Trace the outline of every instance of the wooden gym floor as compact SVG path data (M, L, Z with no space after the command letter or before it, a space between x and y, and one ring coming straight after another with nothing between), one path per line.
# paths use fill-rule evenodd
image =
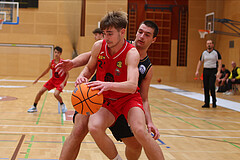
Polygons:
M171 84L162 82L163 84L181 89L162 89L150 88L149 98L151 107L152 117L155 124L159 129L161 136L158 142L163 151L166 160L231 160L237 160L240 156L240 115L238 111L222 107L202 109L203 102L195 99L187 97L191 93L203 93L201 86L201 82ZM27 113L28 108L32 105L36 94L45 82L40 82L32 86L33 77L28 79L21 77L6 77L0 76L0 114L0 159L23 160L54 160L59 158L62 146L66 138L70 133L73 125L71 120L73 111L70 99L74 84L68 83L62 96L69 111L64 115L58 113L58 104L52 92L45 93L42 97L38 105L38 113ZM87 136L82 144L81 150L77 159L80 160L106 160L106 158L97 147L90 135ZM226 96L219 92L216 97L230 100L227 102L237 102L235 108L240 108L240 95ZM124 159L124 144L114 141L120 154ZM143 151L139 160L147 159ZM186 96L177 94L179 92L184 92ZM13 99L5 101L6 96ZM113 138L108 130L109 137Z

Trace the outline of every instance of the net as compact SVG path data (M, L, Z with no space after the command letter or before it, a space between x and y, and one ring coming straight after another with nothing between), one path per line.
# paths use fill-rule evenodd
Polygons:
M210 31L209 30L205 30L199 29L198 31L200 35L200 38L205 38L205 36L207 33L208 35Z

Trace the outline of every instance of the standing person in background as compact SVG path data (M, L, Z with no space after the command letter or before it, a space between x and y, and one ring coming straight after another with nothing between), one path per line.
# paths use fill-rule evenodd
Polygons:
M103 38L103 33L101 29L100 28L96 28L95 31L94 29L92 33L94 34L94 37L96 41L104 39Z
M204 92L205 100L204 99L205 103L202 107L203 108L209 108L210 98L209 91L211 92L212 100L212 107L215 108L217 107L216 103L216 99L215 86L216 76L219 77L220 77L221 67L222 63L221 62L221 57L220 53L216 50L214 48L214 44L212 40L207 40L206 45L207 49L203 52L198 63L195 75L197 78L199 75L199 70L203 62L204 62L203 77ZM216 74L217 72L217 76Z
M240 84L240 68L236 66L236 62L235 63L233 60L231 64L233 69L229 77L226 82L227 84L227 92L223 93L227 95L231 95L233 94L232 89L232 84Z
M68 72L66 72L62 75L64 76L60 76L56 70L55 67L57 64L62 62L62 60L60 57L62 53L62 48L58 46L54 48L54 58L49 64L47 68L33 83L33 84L37 83L39 79L48 73L51 68L52 70L52 78L47 81L37 94L35 98L35 100L33 106L30 108L28 110L29 113L37 112L37 105L41 97L44 93L44 92L48 90L49 91L52 89L56 88L55 92L54 93L55 98L59 101L60 105L61 105L62 113L64 113L68 110L67 109L60 95L67 82L67 80L69 76Z

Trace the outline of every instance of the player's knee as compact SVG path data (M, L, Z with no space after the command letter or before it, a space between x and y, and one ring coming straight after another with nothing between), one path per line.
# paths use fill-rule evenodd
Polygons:
M56 98L59 97L59 93L54 92L54 95Z
M142 148L141 144L139 143L134 143L134 145L128 145L127 148L135 152L141 152Z
M71 134L74 138L75 136L76 141L78 139L79 140L83 139L88 132L88 130L87 126L83 127L85 126L76 126L74 129L74 131L73 129Z
M136 138L144 138L146 133L146 129L144 127L138 126L131 126L132 131L134 134Z
M103 132L103 130L102 126L97 124L98 123L93 122L89 122L88 127L89 131L91 135L96 135L100 133L102 130Z
M38 92L39 97L40 96L46 91L41 90Z

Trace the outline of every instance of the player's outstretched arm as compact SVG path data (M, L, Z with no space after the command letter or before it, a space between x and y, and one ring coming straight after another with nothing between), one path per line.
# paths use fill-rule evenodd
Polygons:
M50 62L46 70L33 82L33 84L37 83L39 79L47 74L51 68L51 62Z
M102 44L102 40L98 40L100 41L95 42L90 53L91 53L90 58L87 64L84 68L83 70L78 77L75 83L75 86L79 84L88 82L88 79L92 76L96 69L97 65L97 57L101 49Z
M151 132L155 135L153 137L155 140L159 138L160 135L158 129L154 124L152 120L150 109L148 98L149 87L151 82L153 71L152 72L152 67L151 67L148 72L146 76L142 81L140 87L140 93L142 98L143 106L145 113L146 123L148 131L150 134Z
M68 71L69 71L73 68L74 68L86 65L88 62L91 55L91 51L87 52L86 52L79 55L72 60L66 59L68 60L63 60L62 62L57 64L56 66L56 70L61 76Z

